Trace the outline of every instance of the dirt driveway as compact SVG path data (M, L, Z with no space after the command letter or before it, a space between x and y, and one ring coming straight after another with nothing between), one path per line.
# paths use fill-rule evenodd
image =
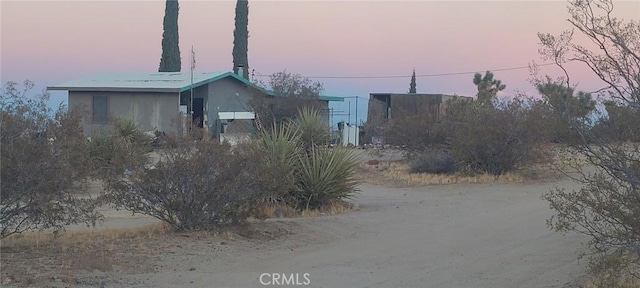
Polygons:
M283 283L281 273L289 280L292 274L301 286L314 287L561 287L581 277L586 261L577 259L583 238L578 235L563 235L548 230L544 222L551 214L547 204L539 196L554 184L517 185L513 184L488 185L456 185L398 189L364 184L357 202L360 210L344 215L269 221L293 230L292 234L265 243L237 241L221 249L219 243L202 246L196 251L170 253L161 257L162 267L151 273L126 276L130 283L145 283L138 287L276 287ZM567 187L570 181L557 184Z

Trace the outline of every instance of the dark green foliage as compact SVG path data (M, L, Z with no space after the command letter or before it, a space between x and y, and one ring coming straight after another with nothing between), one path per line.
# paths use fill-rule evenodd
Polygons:
M623 142L627 141L634 142L640 142L640 109L635 109L627 105L611 101L603 103L606 109L607 117L602 118L593 128L593 133L599 138L607 139L613 142Z
M308 154L300 155L299 171L296 175L298 188L294 194L299 208L312 209L319 208L333 202L351 198L357 191L358 180L356 180L355 173L358 163L356 156L349 149L341 147L330 149L313 148Z
M162 56L160 61L159 72L181 72L181 60L179 44L178 16L179 12L179 7L178 0L167 0L166 3L165 14L163 22Z
M278 183L288 183L284 186L280 186L280 193L275 193L275 200L300 209L316 208L352 197L357 191L357 181L355 177L355 170L358 164L356 157L350 150L341 147L330 149L317 144L326 143L328 135L325 131L326 126L319 127L315 124L322 122L319 114L313 110L301 110L297 118L288 124L280 126L263 135L259 142L261 147L261 161L268 163L272 171L277 174Z
M419 155L411 161L410 165L410 169L411 173L421 173L444 174L451 174L456 172L456 162L454 158L449 153L445 151L435 150L429 150Z
M494 99L498 92L504 90L506 87L506 85L502 84L500 80L494 79L493 73L487 70L484 76L479 73L474 74L473 83L477 86L478 92L477 97L477 101L483 105L487 106L492 104L493 99Z
M416 81L415 68L414 70L411 78L410 87L409 93L413 93L413 94L417 93L416 86Z
M592 98L591 94L580 91L574 96L574 89L551 81L549 78L547 81L537 85L537 89L547 102L555 113L565 118L581 118L585 117L595 109L595 102Z
M298 130L299 140L306 151L310 151L310 149L320 147L326 147L329 143L331 135L330 134L329 128L322 118L322 117L318 110L307 107L304 107L299 110L297 117L289 123L296 132Z
M234 73L238 73L238 67L243 67L243 76L245 79L249 79L248 48L248 17L249 9L247 0L237 0L235 11L234 45L233 50L233 69Z

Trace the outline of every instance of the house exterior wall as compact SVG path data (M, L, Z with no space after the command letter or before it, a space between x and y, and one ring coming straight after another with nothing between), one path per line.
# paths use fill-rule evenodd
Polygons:
M250 107L249 102L256 93L263 94L256 89L251 88L235 79L228 77L208 84L208 112L206 112L209 124L209 131L215 137L220 138L221 129L222 123L218 116L218 112L251 112L254 110ZM329 128L330 122L330 113L328 101L320 101L321 113L325 122ZM251 129L243 126L248 129L232 129L234 133L251 133ZM237 126L231 123L226 127ZM274 97L264 94L263 97Z
M90 135L109 130L115 118L121 118L132 119L137 122L142 131L148 131L156 128L160 131L171 133L172 129L172 121L178 117L178 105L179 101L177 93L153 93L131 92L91 92L69 91L69 97L68 101L70 109L81 109L85 114L81 121L81 124L86 135ZM107 112L110 120L104 122L94 121L93 116L93 96L101 96L107 96Z
M218 116L218 112L251 112L252 110L248 104L253 94L251 93L258 93L253 89L251 89L241 82L231 78L224 78L208 84L208 111L206 112L209 124L208 127L213 136L219 139L222 124Z

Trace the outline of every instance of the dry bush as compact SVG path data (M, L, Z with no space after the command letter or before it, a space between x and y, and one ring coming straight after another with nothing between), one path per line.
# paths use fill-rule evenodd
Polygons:
M152 150L151 139L142 133L135 121L128 119L114 119L114 124L111 131L98 134L92 136L88 144L88 148L92 165L96 178L101 179L112 177L116 177L125 173L129 173L131 169L148 164L149 160L147 153Z
M489 174L498 176L525 166L537 164L548 160L550 156L538 147L544 139L544 135L536 124L529 102L525 99L516 98L502 107L484 106L474 102L460 101L453 101L449 104L443 125L443 131L447 131L447 143L451 153L457 161L457 170L470 174Z
M561 112L571 110L571 101L560 101L559 118L579 136L579 141L568 144L568 152L581 156L566 160L564 173L583 186L573 191L555 189L545 194L544 199L548 200L556 215L548 221L549 226L556 231L581 233L590 237L589 246L593 251L591 262L592 272L602 275L612 275L614 280L625 267L640 262L640 175L637 168L640 158L640 143L623 143L616 137L628 133L638 126L635 115L640 109L640 82L638 77L640 69L640 57L637 52L640 45L640 23L636 20L624 20L613 17L614 2L608 0L569 1L569 22L577 29L556 35L538 33L541 44L540 51L544 59L554 61L565 74L555 85L564 89L551 91L540 91L555 93L569 91L575 86L569 80L569 75L565 66L569 59L588 67L605 86L601 91L601 96L620 103L623 111L615 111L614 106L607 107L612 113L612 121L604 121L608 129L594 129L589 125L592 120L585 116ZM578 45L573 38L576 31L590 40L593 46ZM614 119L624 113L630 113L629 122L625 123L627 119ZM567 99L561 95L546 95L559 99ZM629 275L639 279L639 273Z
M138 167L131 175L109 178L106 186L110 200L118 207L132 212L151 216L163 221L176 230L188 230L215 229L225 224L244 222L255 209L268 195L261 188L276 186L275 179L269 177L268 167L253 150L243 146L233 148L227 144L221 144L216 141L194 141L188 138L181 140L176 148L163 151L162 159L152 167Z
M608 101L603 104L606 108L607 116L600 119L600 121L593 127L592 132L594 134L599 135L598 138L603 139L608 139L612 142L640 142L640 115L640 109L635 109L627 105L613 101Z
M79 123L81 116L77 111L64 112L62 107L55 112L46 106L47 94L35 99L26 96L27 91L33 87L33 83L25 81L25 90L21 91L16 82L8 82L2 91L0 98L2 108L0 118L1 175L0 194L0 238L32 229L62 229L65 225L81 223L94 224L99 218L99 214L94 211L95 203L91 198L78 196L87 190L85 182L92 173L86 141Z
M401 146L406 153L413 156L421 154L428 150L435 149L443 147L446 142L446 131L442 130L443 126L433 121L432 118L424 115L416 115L408 113L402 113L402 115L412 115L414 116L398 117L389 120L387 124L382 126L382 134L387 144Z
M418 156L411 160L410 165L410 171L413 173L421 173L444 174L451 174L456 172L456 162L454 158L447 151L437 150L430 150L418 155Z
M498 181L494 175L486 174L480 174L468 175L460 173L446 174L420 173L412 173L410 167L407 163L399 162L390 163L389 167L382 172L384 177L391 181L397 181L404 184L414 186L438 185L451 184L470 184L493 183ZM499 178L499 181L509 183L523 183L528 180L526 176L514 171L505 173Z
M267 84L261 84L271 88L274 96L267 96L265 91L261 89L256 89L248 103L260 118L265 128L270 129L285 124L289 121L295 119L300 109L304 107L316 110L324 109L323 102L318 100L323 90L323 85L319 82L313 81L298 74L290 73L286 71L281 71L270 76Z

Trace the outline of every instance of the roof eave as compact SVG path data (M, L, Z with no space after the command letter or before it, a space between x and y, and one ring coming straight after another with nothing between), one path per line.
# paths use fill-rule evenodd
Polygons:
M136 88L114 87L72 87L56 86L46 87L46 91L57 91L80 92L135 92L158 93L178 93L182 91L177 88Z

